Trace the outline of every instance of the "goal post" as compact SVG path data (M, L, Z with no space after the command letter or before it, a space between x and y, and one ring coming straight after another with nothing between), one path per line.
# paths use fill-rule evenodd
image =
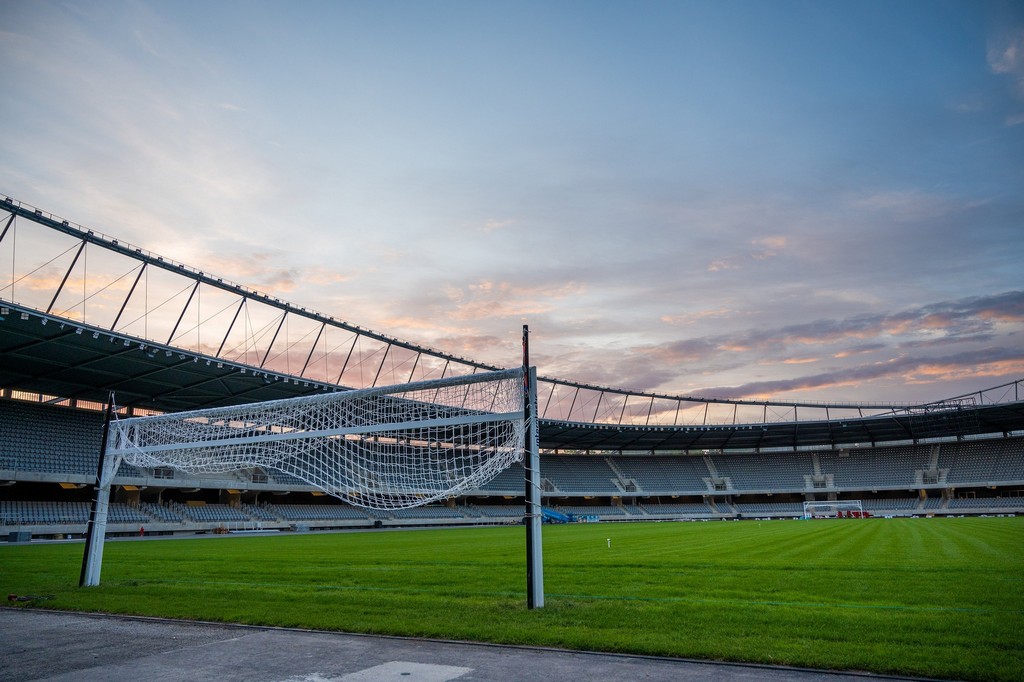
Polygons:
M864 517L864 512L861 500L843 500L841 501L803 501L803 518L807 519L819 517L838 517L841 513L845 515L854 511L857 517Z
M119 465L119 461L112 462L106 457L110 427L115 410L114 394L110 393L107 404L106 403L101 445L98 461L94 496L91 504L85 540L85 546L79 582L79 587L99 584L99 572L102 556L112 479Z
M529 365L529 325L523 325L523 381L525 436L525 450L523 459L524 471L524 491L526 538L527 609L542 608L544 604L543 579L542 532L543 518L537 412L537 379L536 368Z
M110 421L97 484L97 499L108 500L112 480L121 462L141 468L169 467L190 474L223 473L257 468L290 476L352 505L375 510L396 510L419 506L477 489L515 462L526 466L528 420L534 423L535 385L525 367L392 386L334 392L295 398ZM83 560L82 585L99 585L106 505L102 504L90 524L90 545Z

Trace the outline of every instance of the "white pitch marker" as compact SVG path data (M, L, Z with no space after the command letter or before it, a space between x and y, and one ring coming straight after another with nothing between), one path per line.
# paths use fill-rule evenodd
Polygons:
M452 666L427 664L402 661L392 661L357 672L347 674L340 678L341 682L448 682L471 672L472 668Z
M418 663L403 661L392 661L347 674L340 677L324 675L320 673L313 673L290 677L280 682L448 682L471 672L473 668Z

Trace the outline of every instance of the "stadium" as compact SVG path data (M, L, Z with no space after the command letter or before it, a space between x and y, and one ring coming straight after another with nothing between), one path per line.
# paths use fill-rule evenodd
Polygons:
M88 530L109 404L115 420L248 405L466 377L505 369L388 336L174 261L6 196L0 199L0 387L0 532L10 543L82 539ZM923 404L756 401L640 393L541 376L537 378L536 436L540 458L539 485L543 519L553 528L652 522L758 521L828 517L852 525L873 518L1011 516L1024 513L1024 404L1021 380ZM528 487L522 463L514 463L487 480L439 499L382 508L332 494L281 467L255 466L206 473L122 462L113 476L106 537L183 537L337 530L517 526L527 521Z
M119 411L130 416L262 401L469 374L499 369L360 328L169 260L5 196L1 247L13 278L5 282L0 339L3 384L0 478L5 481L0 518L5 530L38 537L84 533L100 447L104 405L112 392ZM805 502L821 503L816 513L836 515L846 501L848 514L879 516L1010 514L1024 512L1024 408L1020 382L920 405L762 402L641 394L541 377L538 388L542 492L547 520L643 521L669 519L797 518L805 514ZM124 464L117 473L109 532L175 534L260 528L271 529L498 524L523 520L523 470L511 467L476 489L438 503L382 512L348 505L283 472L256 468L223 475L192 475L161 466L146 470ZM170 275L161 292L146 292L146 300L161 302L153 310L139 309L140 280ZM48 270L53 289L31 286L31 278Z

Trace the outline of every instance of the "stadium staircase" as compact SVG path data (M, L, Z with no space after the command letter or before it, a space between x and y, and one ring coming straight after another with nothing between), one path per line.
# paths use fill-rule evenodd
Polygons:
M642 519L649 516L646 510L639 504L624 504L622 507L626 514L633 517L638 517Z
M625 475L612 457L603 458L608 466L615 474L617 478L611 481L624 493L632 493L643 492L637 481Z
M240 507L241 510L252 518L260 521L275 522L282 522L285 520L272 513L267 507L263 507L247 504L242 504Z
M734 490L733 481L728 477L723 477L720 473L710 455L704 455L703 460L710 475L709 477L703 479L709 491L716 492L725 492Z

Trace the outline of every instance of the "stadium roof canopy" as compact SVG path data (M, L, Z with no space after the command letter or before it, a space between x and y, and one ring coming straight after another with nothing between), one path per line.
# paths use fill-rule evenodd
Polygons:
M294 397L344 389L332 384L277 373L127 336L9 303L0 303L0 388L52 397L53 401L73 400L105 403L113 391L117 405L160 411L176 411ZM840 446L1024 431L1024 404L1014 392L1009 400L984 404L973 398L898 409L866 417L778 422L677 426L611 425L540 419L540 444L543 449L582 451L635 451L736 450ZM1011 384L1007 390L1017 392L1019 384Z

